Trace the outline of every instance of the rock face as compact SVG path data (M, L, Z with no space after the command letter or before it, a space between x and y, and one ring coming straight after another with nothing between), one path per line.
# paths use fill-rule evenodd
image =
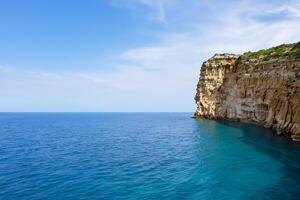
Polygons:
M283 45L277 47L252 53L249 52L242 55L224 54L217 54L202 65L200 77L197 87L197 92L195 98L197 106L195 117L203 117L213 119L225 119L244 122L255 123L276 130L279 135L286 135L290 137L294 140L300 140L300 43L295 44Z

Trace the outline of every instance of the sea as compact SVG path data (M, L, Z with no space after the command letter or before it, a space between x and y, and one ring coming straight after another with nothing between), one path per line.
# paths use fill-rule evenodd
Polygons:
M190 118L194 113L0 113L0 200L42 200L105 199L109 200L126 199L140 200L147 199L159 199L224 200L233 200L262 199L279 200L300 199L300 144L283 137L276 136L273 131L253 125L234 122L219 121Z

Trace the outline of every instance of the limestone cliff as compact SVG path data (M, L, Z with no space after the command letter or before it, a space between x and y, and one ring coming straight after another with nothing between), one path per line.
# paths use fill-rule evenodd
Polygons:
M242 55L224 54L217 54L202 65L200 77L197 87L197 92L195 98L197 106L195 117L204 117L212 119L225 119L259 124L272 129L276 130L278 134L287 135L296 140L300 140L300 41L299 43L283 45L269 49L256 52L248 52Z

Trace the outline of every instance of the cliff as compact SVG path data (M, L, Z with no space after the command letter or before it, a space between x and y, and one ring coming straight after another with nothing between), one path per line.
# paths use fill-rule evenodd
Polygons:
M224 54L217 54L210 59L204 62L202 66L195 99L197 106L195 117L203 117L213 119L224 119L244 122L255 123L276 130L279 135L286 135L290 137L294 140L300 140L300 41L299 43L283 45L265 50L261 50L257 52L247 52L242 55Z

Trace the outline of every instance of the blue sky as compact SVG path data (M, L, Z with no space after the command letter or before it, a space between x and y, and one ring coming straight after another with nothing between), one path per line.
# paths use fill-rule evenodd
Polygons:
M181 111L193 112L195 106L193 101L201 63L215 53L225 52L236 53L270 47L279 44L300 41L300 1L259 0L226 0L222 1L212 0L103 0L75 1L63 0L12 0L0 2L0 111L45 111L78 112L82 111L103 112Z

